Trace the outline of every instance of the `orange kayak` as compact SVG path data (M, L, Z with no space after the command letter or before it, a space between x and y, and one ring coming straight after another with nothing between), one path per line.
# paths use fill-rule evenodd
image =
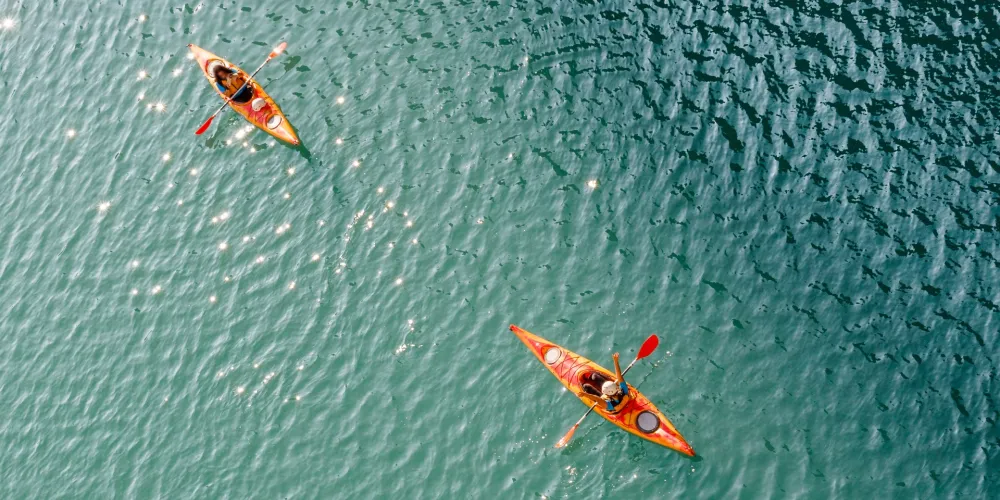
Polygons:
M588 408L599 400L600 388L604 380L614 380L615 376L613 372L609 371L586 358L511 324L510 328L521 340L567 389L577 395ZM665 416L656 408L654 404L628 383L629 394L614 413L609 413L603 400L594 410L612 423L633 434L689 456L694 456L695 452Z
M300 141L280 109L270 96L254 80L250 80L247 86L252 92L252 96L241 103L230 101L230 107L243 116L247 121L276 138L293 145L298 145ZM228 68L236 69L243 80L250 76L240 68L226 60L193 44L188 46L209 82L224 101L227 97L217 88L214 75L216 66L220 64Z

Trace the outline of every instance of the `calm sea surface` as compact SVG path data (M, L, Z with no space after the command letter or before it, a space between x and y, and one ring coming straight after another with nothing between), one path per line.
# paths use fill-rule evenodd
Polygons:
M996 498L1000 493L1000 351L1000 86L1000 9L986 2L441 1L0 1L0 498L871 498ZM590 416L564 451L551 446L587 408L561 386L507 329L511 322L608 366L615 350L627 361L650 332L661 335L661 348L628 375L699 452L691 460ZM257 75L297 129L304 147L284 147L227 109L200 138L193 132L221 103L185 49L195 43L252 71L282 39L289 49Z

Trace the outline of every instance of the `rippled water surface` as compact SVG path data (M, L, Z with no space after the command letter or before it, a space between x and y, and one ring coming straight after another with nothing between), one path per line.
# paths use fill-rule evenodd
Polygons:
M731 498L996 497L1000 491L997 378L1000 242L997 58L1000 10L983 2L572 2L68 1L0 0L0 242L0 498ZM615 350L630 360L648 333L659 333L662 346L628 376L669 417L700 455L690 460L590 416L564 451L551 446L585 410L506 328L512 322L606 365ZM298 131L304 147L286 147L227 111L200 138L192 132L221 104L185 48L192 42L252 70L281 39L289 49L257 75Z

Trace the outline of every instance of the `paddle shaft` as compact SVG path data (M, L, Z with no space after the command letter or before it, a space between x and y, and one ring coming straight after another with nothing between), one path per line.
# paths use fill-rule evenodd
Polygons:
M630 363L622 373L623 378L624 376L635 364L640 358L637 357Z
M599 404L600 403L594 403L587 412L582 416L574 426L575 427L580 425L583 421Z

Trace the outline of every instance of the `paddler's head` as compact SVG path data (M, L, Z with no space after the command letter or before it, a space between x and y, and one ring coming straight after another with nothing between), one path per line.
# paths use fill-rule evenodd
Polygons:
M214 76L217 81L222 81L229 77L231 73L230 70L223 65L218 63L214 70Z
M618 384L614 382L609 380L604 382L601 389L603 395L610 397L616 397L621 394L621 390Z

